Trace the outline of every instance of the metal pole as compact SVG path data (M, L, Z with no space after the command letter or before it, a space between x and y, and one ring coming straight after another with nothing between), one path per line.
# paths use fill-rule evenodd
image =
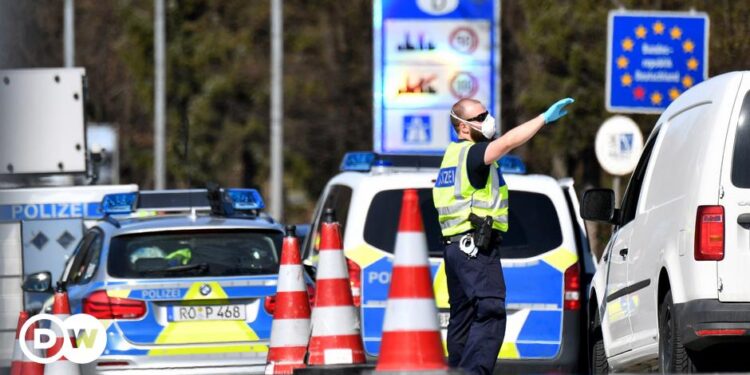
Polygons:
M155 189L164 189L166 185L165 162L165 123L166 121L165 108L165 24L164 19L165 15L164 0L155 0L154 38L155 60L154 110L154 173Z
M615 206L619 205L621 201L620 182L620 176L615 176L614 175L612 184L615 197Z
M283 87L282 74L283 52L283 35L282 0L271 0L271 73L271 179L270 183L271 209L271 215L278 220L283 220L283 154L282 146L283 132L283 98L282 93Z
M74 29L74 0L64 0L64 34L63 38L64 48L64 67L73 67L74 65L75 38Z

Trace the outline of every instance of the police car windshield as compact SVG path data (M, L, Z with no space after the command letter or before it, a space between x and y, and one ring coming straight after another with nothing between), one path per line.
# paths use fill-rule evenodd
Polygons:
M544 194L510 190L509 195L510 206L509 221L509 231L504 236L502 247L502 257L506 259L513 258L529 258L554 249L562 244L562 234L558 215L553 202ZM403 190L385 190L376 194L371 203L368 212L364 232L364 238L367 243L386 252L393 253L398 226ZM418 189L419 203L430 255L436 258L442 256L441 236L437 214L433 204L431 189Z
M200 231L179 231L130 234L114 237L111 241L108 259L108 271L111 276L122 278L166 278L192 276L227 276L273 274L278 272L282 234L275 231L204 230ZM171 270L184 270L184 272L175 272Z

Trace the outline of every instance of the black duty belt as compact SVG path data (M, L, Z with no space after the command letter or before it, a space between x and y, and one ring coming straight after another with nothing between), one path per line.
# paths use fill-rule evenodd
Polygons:
M453 243L458 243L461 239L464 236L473 232L474 231L468 231L466 232L460 233L456 235L446 237L442 237L442 243L446 245ZM492 239L493 241L502 240L502 235L500 231L494 230L492 232L493 234Z
M447 245L448 244L454 243L458 243L463 236L467 234L468 233L463 233L457 235L446 237L442 237L442 242Z

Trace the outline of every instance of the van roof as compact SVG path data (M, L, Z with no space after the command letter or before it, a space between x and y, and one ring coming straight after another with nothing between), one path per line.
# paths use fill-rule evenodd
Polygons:
M657 124L671 119L680 113L698 104L703 104L715 102L719 102L728 95L734 100L740 82L750 71L738 71L723 74L713 77L694 86L680 95L662 114L657 122Z

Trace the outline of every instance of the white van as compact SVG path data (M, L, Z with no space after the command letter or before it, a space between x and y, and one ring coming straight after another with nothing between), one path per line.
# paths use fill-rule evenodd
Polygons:
M685 92L669 106L657 121L627 188L620 208L616 210L613 191L603 189L587 190L582 203L582 218L607 222L616 227L599 263L591 288L588 308L591 362L593 372L632 371L648 368L659 368L663 372L684 372L716 365L732 365L738 353L747 352L750 334L750 72L733 72L710 79Z

